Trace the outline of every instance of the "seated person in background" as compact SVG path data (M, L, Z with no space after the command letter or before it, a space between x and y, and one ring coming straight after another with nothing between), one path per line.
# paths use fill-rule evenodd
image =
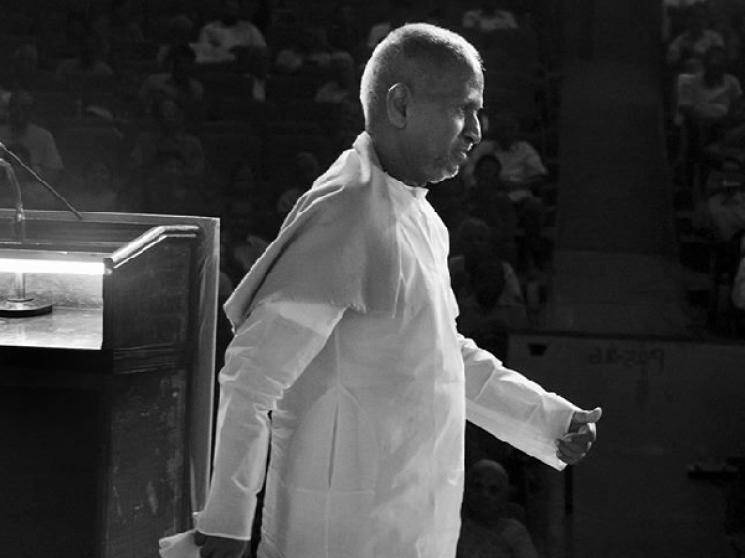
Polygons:
M469 281L461 291L458 300L460 314L457 319L458 326L464 335L474 339L481 345L492 350L502 347L508 331L529 328L528 312L522 297L519 281L513 269L507 262L489 260L485 260L476 264L469 275Z
M53 186L63 169L63 163L52 135L49 131L31 122L34 100L30 92L23 90L18 90L11 95L8 107L8 123L0 126L0 140L6 145L21 145L28 150L30 166Z
M165 37L160 41L156 55L156 60L159 66L166 67L169 62L170 50L186 43L191 49L191 45L196 39L196 27L191 17L185 13L175 13L166 18L164 24L166 28Z
M460 223L470 215L468 205L468 201L464 184L459 174L438 184L438 188L432 188L428 194L428 200L449 231L455 231L460 225ZM453 237L451 233L451 246L453 243Z
M169 98L164 98L155 102L153 108L153 117L155 126L153 130L142 132L137 138L131 156L133 168L140 171L147 171L150 166L154 164L159 152L175 152L180 154L184 167L184 175L191 179L197 179L201 177L205 168L205 158L200 140L195 136L186 132L183 111L177 102Z
M1 157L10 163L20 188L22 201L25 208L50 210L55 209L60 209L60 204L52 194L40 184L15 160L3 152ZM15 207L16 197L15 191L11 184L7 182L7 177L5 169L0 169L0 182L4 183L0 186L0 207ZM31 167L30 152L23 144L10 144L6 147L11 151L27 165Z
M685 72L695 72L701 69L703 56L712 46L724 47L724 38L717 32L708 27L708 11L705 5L698 3L689 7L686 19L686 30L675 38L668 46L666 59L668 64L672 67Z
M294 171L292 174L294 184L289 185L281 194L277 201L276 208L277 215L282 219L289 213L294 206L297 200L314 182L321 175L320 165L315 155L309 152L298 152L294 159Z
M253 97L257 100L265 100L265 82L269 64L267 43L263 34L251 21L242 17L242 3L237 0L222 0L220 19L205 24L200 31L198 41L191 44L196 54L196 64L203 64L233 62L238 62L246 74L253 77Z
M360 14L356 3L343 1L336 4L330 16L330 23L328 29L327 36L329 44L334 50L348 52L358 63L362 57L362 48L364 44L364 34L360 26Z
M316 70L328 70L335 66L345 68L354 76L354 60L349 52L335 48L329 43L325 27L314 25L308 25L300 29L295 37L289 41L287 45L276 54L275 68L283 73L294 73L303 69Z
M532 188L543 183L548 173L538 153L532 145L526 141L520 139L520 126L517 118L510 114L504 113L496 116L491 124L492 137L483 141L473 149L463 169L468 185L473 185L474 181L473 174L475 166L479 159L486 154L491 154L499 160L501 167L500 177L508 191L508 195L513 202L532 196Z
M458 324L461 331L485 346L490 346L497 340L493 336L498 336L511 329L528 327L527 314L519 281L511 265L499 257L499 247L495 246L493 230L483 221L473 218L467 218L461 224L457 232L456 254L449 259L449 267L452 279L453 290L460 308Z
M538 555L528 531L521 521L514 517L515 513L508 500L510 487L509 478L505 469L497 462L485 459L477 462L466 473L466 477L462 510L462 526L457 548L456 558L537 558Z
M145 79L138 93L138 97L142 106L146 110L152 107L153 103L163 98L169 98L177 102L191 119L197 119L201 117L204 92L203 84L193 77L193 72L195 57L193 50L186 44L181 44L170 49L168 56L168 72L152 74Z
M11 73L6 83L4 83L9 90L22 89L32 90L40 85L47 85L54 77L53 73L40 70L39 65L39 56L37 46L33 43L29 42L18 47L13 54L11 65Z
M139 208L137 202L128 192L126 196L121 195L119 182L115 178L112 165L100 158L95 158L88 162L81 173L74 177L69 187L70 192L68 200L75 208L81 211L111 211L115 212L128 211L135 211Z
M250 228L257 228L260 232L259 236L268 240L274 237L279 226L274 209L274 202L270 189L256 174L251 163L245 160L237 163L231 171L226 183L220 192L221 209L220 214L223 219L230 222L234 230L236 239L242 239Z
M192 45L196 53L198 63L230 62L236 59L234 49L238 47L251 48L265 50L267 46L266 41L262 33L253 23L241 17L241 3L237 0L221 0L221 17L204 25L200 31L198 41Z
M494 155L488 154L479 158L474 170L475 183L469 192L468 201L468 213L485 221L496 234L496 242L502 246L513 247L518 225L518 216L515 205L509 197L501 177L502 165ZM514 262L514 254L510 257L506 254L502 255Z
M233 253L234 260L240 265L241 273L241 277L247 273L253 265L265 251L269 244L267 241L253 233L249 233L243 240L236 243Z
M706 124L716 123L734 115L740 107L742 95L742 90L739 80L734 76L726 72L726 51L721 46L714 46L707 51L704 57L702 72L692 74L681 74L678 79L678 111L682 116L691 118L694 122Z
M115 43L128 44L141 43L145 41L144 33L140 24L133 14L132 0L111 0L108 10L102 10L92 19L92 28L107 47Z
M2 77L2 83L0 83L0 121L6 121L8 106L12 91L20 89L29 90L34 90L39 80L44 80L48 81L54 76L41 74L39 70L38 57L38 51L35 44L30 42L20 45L14 52L11 61L10 68L10 72Z
M501 9L499 0L485 0L479 8L470 9L465 12L462 19L462 28L465 30L473 30L480 33L488 33L496 31L514 30L519 28L518 22L513 14L509 11Z
M105 77L114 75L114 70L104 61L104 54L103 45L99 37L93 33L89 33L82 38L78 46L78 56L63 60L58 64L55 72L58 79L73 79L84 77Z
M372 52L377 45L387 36L390 31L406 23L414 20L414 3L409 0L388 0L388 8L383 13L390 14L389 18L372 25L369 31L366 45L368 49L368 55Z
M217 213L205 197L195 176L188 173L189 165L182 152L165 148L156 153L155 158L144 178L145 191L143 193L143 202L146 212L175 214L182 215L216 215Z
M742 92L738 78L725 72L726 54L722 47L714 46L705 54L702 71L694 74L682 74L678 76L677 91L677 108L676 123L681 125L680 138L679 159L682 160L698 153L703 148L712 144L716 144L727 137L726 131L737 127L737 121L741 120Z
M315 101L321 103L339 103L347 99L356 98L358 93L356 90L356 78L353 64L351 59L336 58L332 58L331 63L331 69L332 73L331 78L319 87L314 97Z
M709 196L706 202L706 212L719 240L729 242L739 233L745 230L745 171L740 160L728 157L723 161L720 169L712 171L709 175L706 188Z

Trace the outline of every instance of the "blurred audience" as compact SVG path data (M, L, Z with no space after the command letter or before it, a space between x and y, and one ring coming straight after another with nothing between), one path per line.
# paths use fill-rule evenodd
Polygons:
M300 152L296 154L293 162L292 183L280 195L276 204L276 210L279 217L283 219L291 210L300 196L309 189L321 172L320 164L314 154L308 152Z
M704 55L713 46L725 47L722 35L709 27L707 6L701 2L688 7L685 30L671 41L667 49L667 61L669 65L679 71L690 72L695 72L701 69Z
M183 172L185 176L193 179L201 178L205 168L205 158L200 140L195 136L186 132L183 110L177 102L170 98L163 98L155 102L153 108L153 115L154 125L153 129L140 133L136 140L131 156L132 164L135 169L147 171L152 164L156 162L159 153L178 153L180 160L183 165Z
M8 106L8 120L7 124L0 125L0 140L6 145L21 145L28 151L30 166L45 179L54 184L64 167L53 136L48 130L33 123L34 98L29 91L19 90L12 93Z
M190 44L196 42L196 28L193 19L186 13L177 10L179 13L169 14L165 19L165 36L159 42L156 55L156 60L159 65L163 67L167 67L169 63L170 55L171 50L185 44Z
M138 97L145 112L151 108L154 104L164 98L172 99L183 108L189 119L200 121L203 111L204 88L201 82L193 77L195 55L192 49L185 44L175 46L169 50L168 59L168 72L152 74L145 79L138 92Z
M475 181L470 191L468 209L470 215L484 220L495 232L497 241L505 246L512 246L517 232L518 220L518 215L513 202L508 195L507 189L501 177L502 166L498 158L490 153L479 158L475 166L473 177ZM514 250L510 250L509 260L515 262Z
M128 45L145 42L145 36L140 22L134 12L131 0L111 0L108 9L100 9L91 22L92 28L101 40L107 53L111 46L118 43Z
M508 113L496 116L491 124L492 138L484 141L473 150L464 168L465 177L473 186L475 165L488 154L499 162L499 181L492 178L497 166L491 160L486 168L481 167L481 185L474 192L475 201L474 210L479 211L492 223L503 222L502 227L512 225L513 219L506 208L505 197L512 203L517 220L523 234L519 265L521 269L532 275L545 269L550 248L543 234L546 215L546 208L540 196L548 172L537 151L526 141L519 139L519 124L516 118ZM498 193L487 193L490 182ZM487 217L489 211L493 216Z
M703 71L693 74L681 74L678 79L678 111L684 117L690 118L694 123L701 125L711 125L736 116L741 107L742 89L739 80L733 75L726 72L727 65L726 52L722 46L714 46L705 53L703 60Z
M464 30L472 30L481 33L490 33L495 31L514 30L519 28L518 22L512 12L502 9L498 0L485 0L480 7L467 10L463 15L461 24Z
M266 99L265 84L270 61L270 55L266 40L262 32L246 16L247 9L244 2L236 0L222 0L220 17L206 24L201 28L197 42L192 44L196 57L197 65L234 62L242 73L253 78L253 98L262 101Z
M469 217L464 220L458 228L453 254L449 260L449 266L453 290L460 307L459 328L464 334L472 337L484 346L491 346L495 340L491 337L513 329L525 328L528 324L526 309L519 280L513 268L502 256L505 250L495 236L494 230L480 219Z
M506 470L497 462L485 459L479 461L467 470L462 511L462 526L456 554L457 558L537 558L538 555L529 532L521 521L514 516L520 514L515 512L509 501L510 481Z
M268 47L264 35L253 23L243 17L241 2L237 0L222 0L221 5L220 17L204 25L200 31L198 41L192 45L196 53L198 63L205 63L228 62L236 60L236 48L255 49L263 51Z
M189 162L185 157L183 152L176 149L163 148L157 151L143 178L145 188L142 196L144 211L155 213L165 213L181 215L217 215L219 210L211 205L196 176L190 173Z
M356 77L352 60L344 57L336 57L331 60L329 79L322 84L315 93L314 100L320 103L340 103L346 100L355 100L358 93L357 88Z
M68 200L75 208L81 211L94 211L113 212L133 211L139 208L138 200L134 199L130 192L123 192L121 183L115 175L114 166L102 158L95 158L87 163L80 174L72 177L72 181L68 181L66 189L69 193Z
M368 56L376 46L380 42L387 36L390 31L404 24L415 20L415 4L409 0L389 0L385 3L388 7L383 12L389 17L372 25L368 32L366 45L368 50Z
M330 15L330 22L328 26L327 38L330 46L335 50L349 53L355 61L359 62L364 56L362 49L365 41L365 35L360 25L361 21L356 4L349 2L339 2L334 7Z
M728 157L722 163L721 167L711 172L708 178L706 191L707 193L706 212L716 239L720 241L728 242L745 230L745 171L742 163L739 159Z
M532 187L544 181L548 173L538 152L530 143L520 138L520 125L518 120L514 115L507 113L497 114L490 124L491 137L485 139L473 149L463 170L464 175L471 185L474 181L473 176L474 168L479 159L485 155L490 154L496 157L501 165L500 177L503 182L511 200L516 202L532 195Z
M58 64L55 72L58 79L73 81L83 78L96 77L105 77L114 75L114 70L104 59L103 43L97 35L90 33L81 38L78 47L78 56L62 60Z

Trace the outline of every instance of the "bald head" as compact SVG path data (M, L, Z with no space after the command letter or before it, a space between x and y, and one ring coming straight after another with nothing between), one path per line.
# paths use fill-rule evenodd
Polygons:
M425 94L460 76L481 75L482 62L477 50L463 37L449 30L425 23L406 24L394 30L376 47L363 72L360 87L360 99L364 112L366 129L372 130L386 118L386 96L390 88L397 83L403 83L415 94Z

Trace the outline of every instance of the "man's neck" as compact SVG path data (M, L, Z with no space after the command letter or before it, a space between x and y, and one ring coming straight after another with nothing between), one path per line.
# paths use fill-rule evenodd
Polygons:
M402 151L392 139L383 137L379 134L374 135L368 131L372 139L373 148L384 172L393 178L409 186L416 187L426 187L426 184L411 177L410 173L411 165L407 163Z

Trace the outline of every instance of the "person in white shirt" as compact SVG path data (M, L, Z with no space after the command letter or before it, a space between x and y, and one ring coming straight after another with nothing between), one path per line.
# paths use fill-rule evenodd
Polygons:
M234 48L252 48L265 49L267 45L265 38L259 29L252 23L245 19L241 19L241 9L240 2L236 0L222 0L222 15L220 19L212 21L204 25L200 31L198 42L192 45L197 55L196 63L224 62L236 60Z
M581 459L591 447L601 410L585 411L511 370L456 331L455 320L458 312L448 276L448 233L427 200L428 186L454 176L481 135L477 115L482 106L483 78L479 53L458 34L424 23L396 28L375 50L360 80L366 129L298 201L275 240L242 281L224 307L236 331L220 375L221 392L212 483L205 507L198 515L195 537L203 558L238 558L248 545L258 494L267 475L259 556L263 558L454 558L460 525L459 511L463 493L464 431L466 418L558 470ZM162 555L170 557L170 541L163 541Z
M204 25L200 31L198 41L190 44L195 53L197 64L207 64L237 62L253 80L253 96L255 100L265 101L265 84L266 76L269 66L269 55L266 40L260 29L249 20L241 18L241 2L237 0L223 0L221 18Z

